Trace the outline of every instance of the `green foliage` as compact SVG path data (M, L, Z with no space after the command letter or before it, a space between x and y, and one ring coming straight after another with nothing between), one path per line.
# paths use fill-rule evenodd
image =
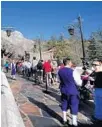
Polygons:
M62 58L66 56L70 56L69 50L67 49L69 49L69 45L65 42L57 42L54 54L54 57L57 58L57 57Z
M90 41L91 39L90 44L88 48L89 58L91 60L92 60L96 58L102 58L102 31L98 31L93 33L92 33L91 37Z
M65 40L63 35L61 34L58 39L52 39L52 38L51 36L51 40L49 40L46 46L47 46L49 50L50 49L54 48L54 58L58 58L57 57L61 59L63 59L65 57L70 57L75 63L79 64L81 62L81 58L80 60L81 57L80 55L81 53L79 52L82 52L81 46L80 43L81 43L78 39L74 38L69 41L70 40Z

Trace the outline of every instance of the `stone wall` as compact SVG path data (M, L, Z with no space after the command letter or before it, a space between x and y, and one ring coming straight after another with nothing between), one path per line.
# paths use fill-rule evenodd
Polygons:
M23 120L17 106L13 95L8 82L6 77L4 73L5 72L1 72L1 126L4 127L25 127L24 122L23 124Z

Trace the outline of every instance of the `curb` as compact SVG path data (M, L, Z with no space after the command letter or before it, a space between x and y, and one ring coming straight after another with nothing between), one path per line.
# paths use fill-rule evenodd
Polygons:
M25 127L23 120L19 111L16 103L11 90L8 82L4 72L1 72L1 126L4 127Z

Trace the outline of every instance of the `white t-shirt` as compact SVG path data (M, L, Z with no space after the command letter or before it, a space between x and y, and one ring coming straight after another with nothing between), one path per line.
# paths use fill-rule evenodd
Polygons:
M73 75L76 85L78 86L82 86L82 82L80 74L75 70L73 71Z
M37 60L33 60L32 63L32 67L35 68L36 68L36 67L38 63L38 61Z
M30 69L31 68L31 64L32 63L28 62L26 63L26 67Z

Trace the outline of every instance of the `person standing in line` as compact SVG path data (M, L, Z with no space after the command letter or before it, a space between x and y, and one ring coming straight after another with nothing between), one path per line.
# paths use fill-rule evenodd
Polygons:
M26 61L22 61L22 72L23 76L25 76L26 70Z
M43 60L39 60L38 64L37 65L37 69L38 75L39 83L43 83Z
M34 74L35 84L37 81L37 68L38 60L37 62L36 57L33 57L32 64L32 69L31 67L32 73L33 76Z
M61 97L62 95L61 100L61 106L63 114L63 123L66 127L67 123L66 113L69 107L70 107L72 116L72 124L73 126L77 126L78 125L77 120L78 109L79 101L79 95L78 90L76 85L82 86L80 85L82 85L82 81L80 75L74 71L71 67L72 67L72 63L70 59L69 58L65 58L63 61L64 65L64 67L59 70L58 74L60 82L60 87Z
M47 61L45 61L43 65L43 69L46 76L47 81L47 85L50 86L53 80L52 81L52 76L51 72L52 70L51 61L49 60Z
M20 72L19 71L18 65L19 63L19 59L16 63L16 73Z
M9 62L7 60L4 66L6 70L6 73L8 73L9 67Z
M95 60L92 65L93 65L93 67L95 71L95 75L94 88L94 101L95 105L94 116L95 119L100 120L102 121L102 60Z
M15 79L16 71L16 64L14 58L11 63L11 75L12 79L14 79L15 81L16 77Z
M29 79L31 75L31 63L32 62L28 61L27 60L26 65L27 77Z

